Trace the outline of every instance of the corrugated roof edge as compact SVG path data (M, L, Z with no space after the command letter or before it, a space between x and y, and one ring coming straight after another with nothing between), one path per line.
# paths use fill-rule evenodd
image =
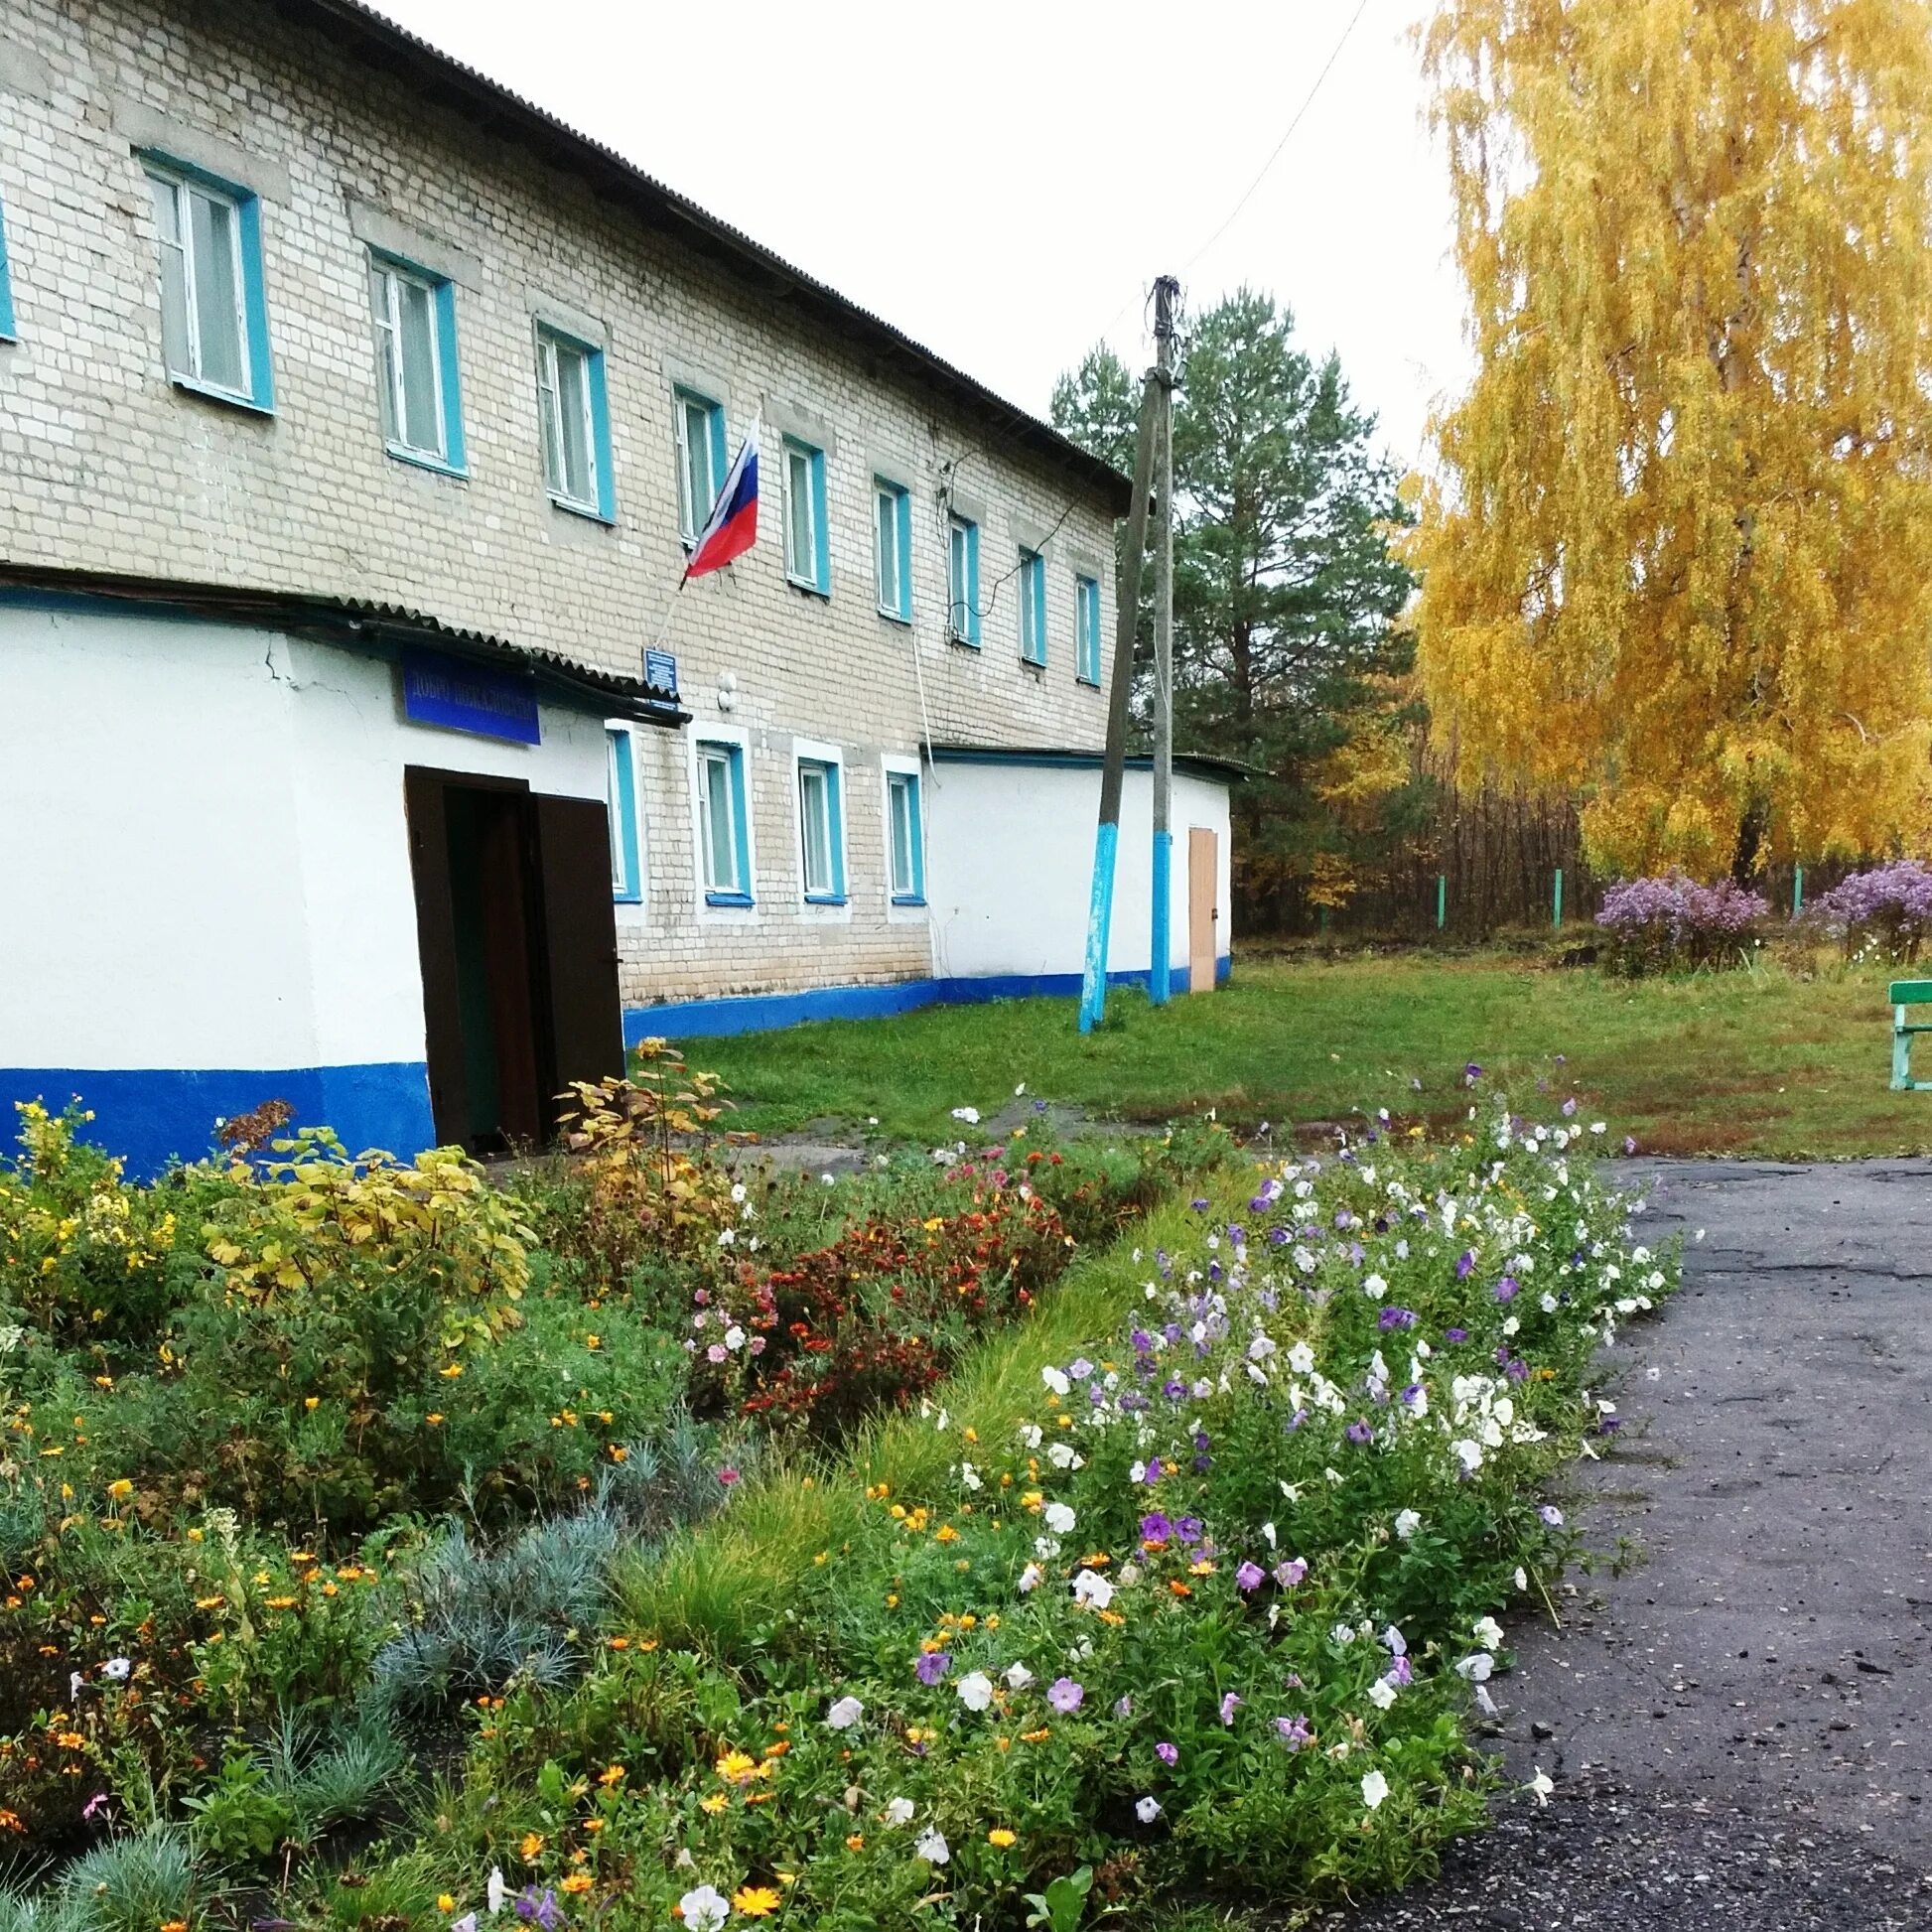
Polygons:
M655 227L679 231L702 251L754 269L794 296L801 296L866 345L911 359L930 380L1032 453L1056 465L1104 496L1116 517L1127 513L1132 486L1129 479L1043 422L1005 399L872 312L858 305L661 183L619 154L358 0L257 0L287 21L312 27L351 55L365 52L358 40L394 57L375 64L392 74L403 68L423 91L498 134L518 134L548 161L585 174L595 187L630 198Z
M959 742L932 742L927 749L933 762L1024 763L1098 768L1104 761L1104 753L1086 748L1005 746L990 746ZM1264 774L1259 768L1213 755L1176 750L1173 755L1174 769L1231 784ZM1151 755L1139 753L1127 756L1126 764L1133 769L1151 768Z
M639 716L670 725L689 721L673 700L636 677L605 671L558 652L516 644L494 634L453 624L403 605L324 593L280 592L253 588L29 566L0 561L0 590L13 589L61 597L127 603L239 622L258 621L282 627L355 633L407 632L458 653L528 671L554 687L640 707Z

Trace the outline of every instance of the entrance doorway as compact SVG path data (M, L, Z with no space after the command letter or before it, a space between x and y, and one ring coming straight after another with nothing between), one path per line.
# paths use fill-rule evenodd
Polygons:
M1218 904L1218 843L1216 833L1210 828L1191 827L1188 839L1188 950L1190 993L1212 992L1216 986Z
M572 1081L596 1079L622 1070L622 1052L606 812L601 801L532 794L524 782L412 766L405 769L405 791L423 986L430 1090L436 1138L483 1154L539 1147L557 1123L556 1095Z

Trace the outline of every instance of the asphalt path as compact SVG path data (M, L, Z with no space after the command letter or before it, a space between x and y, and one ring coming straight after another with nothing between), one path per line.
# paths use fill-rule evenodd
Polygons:
M1525 1615L1509 1632L1516 1668L1490 1685L1500 1710L1491 1740L1519 1788L1500 1805L1494 1829L1450 1848L1440 1880L1319 1919L1332 1932L1457 1927L1466 1932L1630 1932L1681 1927L1741 1932L1932 1932L1932 1163L1899 1161L1804 1166L1743 1162L1618 1163L1616 1180L1644 1193L1639 1239L1686 1235L1685 1286L1660 1316L1625 1329L1605 1358L1605 1387L1623 1420L1600 1460L1582 1464L1573 1501L1593 1556L1555 1599L1563 1628ZM1545 1806L1521 1788L1539 1767L1555 1781Z

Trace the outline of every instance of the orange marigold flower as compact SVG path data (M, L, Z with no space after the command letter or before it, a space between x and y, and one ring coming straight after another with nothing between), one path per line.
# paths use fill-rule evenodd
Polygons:
M590 1874L578 1870L569 1874L559 1881L558 1890L568 1894L577 1894L589 1890L594 1882Z
M521 1841L519 1847L520 1856L527 1862L536 1859L543 1851L545 1842L542 1836L534 1832L527 1832Z
M781 1902L780 1893L773 1887L744 1885L731 1895L733 1908L744 1916L753 1917L766 1916L777 1910Z

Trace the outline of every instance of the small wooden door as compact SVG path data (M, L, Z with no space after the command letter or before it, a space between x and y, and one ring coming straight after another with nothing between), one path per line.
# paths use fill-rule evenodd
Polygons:
M606 807L602 801L539 794L536 804L555 1090L562 1092L574 1081L594 1081L623 1071L617 938L611 881L610 837Z
M1188 838L1188 956L1190 993L1204 993L1214 990L1217 958L1217 926L1218 841L1214 830L1192 826Z

